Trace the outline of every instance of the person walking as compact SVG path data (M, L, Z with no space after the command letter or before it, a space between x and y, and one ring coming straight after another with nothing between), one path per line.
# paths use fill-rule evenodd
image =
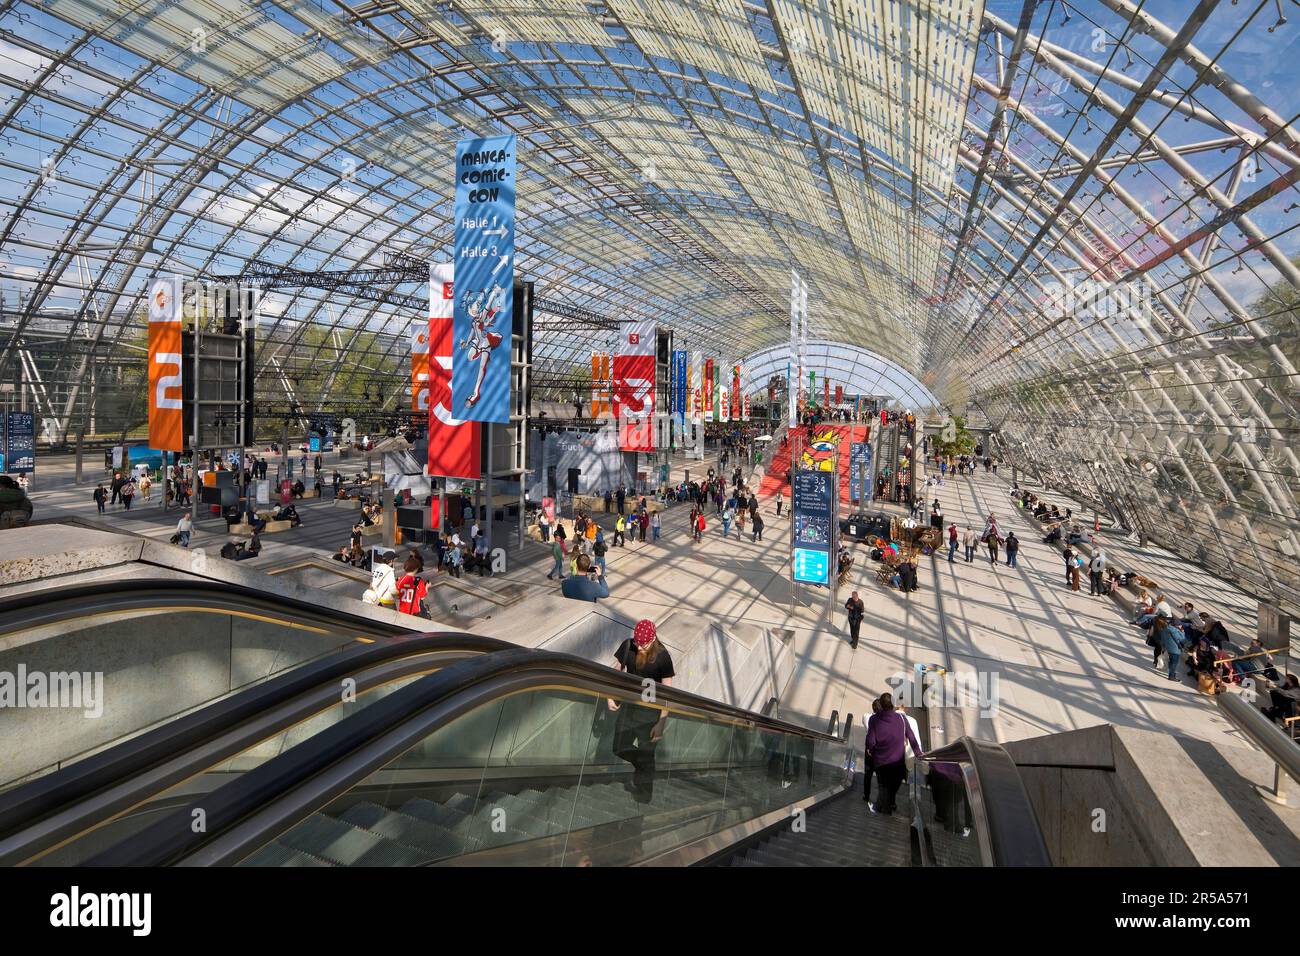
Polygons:
M1007 565L1013 568L1017 568L1017 556L1020 543L1014 532L1009 532L1005 543L1007 559Z
M544 509L538 513L537 523L541 537L542 543L549 543L551 535L550 521Z
M618 518L616 519L613 546L626 546L626 540L625 536L626 528L626 521L622 513L622 504L620 500L620 513Z
M863 800L870 804L870 795L872 779L874 774L874 762L868 748L864 754L863 772L864 778ZM871 708L873 717L880 712L880 701L878 697L871 702Z
M593 546L593 555L596 566L599 568L599 575L603 578L606 573L605 557L608 549L603 536L603 532L598 530Z
M604 504L606 513L612 513L613 494L612 490L607 488L604 495Z
M134 480L128 480L122 485L121 496L123 504L126 510L130 510L132 501L136 490Z
M647 531L649 526L649 517L647 508L642 506L637 522L639 531L639 542L643 544L646 540Z
M193 527L193 523L189 512L183 514L178 522L176 529L176 543L182 547L189 549Z
M652 533L652 540L656 542L660 540L661 528L661 518L658 509L650 515L650 525Z
M1077 592L1080 590L1081 574L1084 563L1081 556L1075 555L1072 560L1072 565L1070 569L1070 585L1072 590Z
M733 519L733 511L728 507L722 512L721 519L723 534L724 532L724 539L729 537L730 526Z
M563 581L565 577L563 565L566 554L564 538L557 536L552 542L551 553L554 561L554 565L551 571L547 576L548 580L555 578L557 575L559 580Z
M751 515L752 538L752 542L761 542L764 522L760 514L756 512Z
M697 543L701 541L703 532L706 530L706 521L702 511L696 514L693 527L694 535L694 539Z
M845 604L845 609L848 615L847 619L850 633L850 642L851 648L856 649L859 639L860 626L865 614L865 606L855 589Z
M782 509L784 500L783 491L779 491L776 500L776 514L779 518L782 514Z
M106 502L108 494L102 483L96 487L92 497L96 504L97 508L99 514L104 514Z
M1158 647L1162 647L1168 658L1167 680L1178 681L1177 670L1183 656L1185 645L1185 636L1180 629L1171 625L1167 619L1158 618L1154 628L1153 637Z
M958 545L959 535L956 523L951 523L948 529L949 547L948 562L952 564Z
M971 563L977 548L978 538L977 534L967 525L963 535L963 543L966 563Z
M996 533L990 532L987 538L987 546L991 565L996 569L998 562L999 539Z
M896 794L906 775L906 745L910 744L914 754L920 758L923 752L908 723L894 708L892 694L886 693L880 697L880 711L872 716L868 723L867 752L873 763L875 775L879 778L879 794L876 804L868 804L873 812L890 816L896 808Z
M616 501L619 516L624 516L626 493L624 486L621 483L616 493Z

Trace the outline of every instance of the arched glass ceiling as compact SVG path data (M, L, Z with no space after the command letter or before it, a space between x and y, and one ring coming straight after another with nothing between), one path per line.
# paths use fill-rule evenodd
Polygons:
M805 347L805 367L818 373L817 387L821 389L823 377L829 378L832 395L837 385L841 386L846 396L882 396L889 406L917 412L936 407L939 403L926 387L900 366L864 348L825 340L810 340ZM790 354L788 344L764 349L744 359L742 363L742 387L745 393L765 392L769 381L774 375L785 381Z
M789 270L807 280L813 335L869 347L921 380L946 406L982 415L1017 438L1015 453L1053 468L1102 461L1132 523L1267 594L1300 604L1293 567L1300 556L1300 461L1296 460L1300 139L1293 93L1300 85L1296 0L391 0L0 0L0 380L19 382L57 433L107 435L143 422L141 294L151 273L233 274L260 262L321 270L380 264L392 252L439 258L450 240L452 145L463 133L516 132L521 138L519 266L551 298L617 317L656 317L706 353L753 352L785 342ZM386 409L403 405L409 311L367 298L309 290L269 294L261 334L259 408L270 414L381 393ZM571 327L539 336L539 369L578 368L593 338ZM1109 290L1096 305L1052 298L1054 289L1090 282Z

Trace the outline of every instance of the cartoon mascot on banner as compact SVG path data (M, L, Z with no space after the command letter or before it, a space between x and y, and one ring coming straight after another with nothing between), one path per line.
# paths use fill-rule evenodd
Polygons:
M473 393L466 398L466 407L473 407L480 399L481 389L492 353L503 342L503 335L491 329L501 307L501 301L504 290L498 285L494 285L490 291L483 290L468 293L466 309L472 323L471 333L457 344L457 350L468 352L468 360L480 364Z
M832 428L823 428L814 433L809 443L800 456L800 467L807 470L832 471L834 467L834 460L840 439L839 434Z

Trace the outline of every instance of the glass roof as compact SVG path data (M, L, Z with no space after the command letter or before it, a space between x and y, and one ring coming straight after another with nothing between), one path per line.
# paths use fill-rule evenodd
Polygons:
M720 356L780 349L787 340L789 270L807 280L812 335L874 352L920 383L942 405L1000 429L1017 455L1065 471L1100 461L1130 523L1265 593L1299 605L1296 459L1300 177L1300 20L1293 0L397 0L32 0L0 4L0 380L22 382L57 439L131 432L144 422L142 293L151 274L238 275L261 263L314 271L382 266L392 255L445 259L451 238L452 147L466 133L520 135L519 273L535 280L542 298L616 319L655 318L689 348ZM381 395L376 412L403 407L407 329L420 314L388 297L307 288L268 291L259 334L259 406L268 428L290 410ZM571 376L608 333L544 320L536 345L539 371Z

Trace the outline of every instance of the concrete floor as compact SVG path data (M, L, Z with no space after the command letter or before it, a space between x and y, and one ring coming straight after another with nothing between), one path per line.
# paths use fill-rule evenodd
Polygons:
M680 610L724 624L739 622L790 629L794 635L797 664L780 706L783 715L822 728L832 709L860 716L895 674L907 674L916 663L931 663L996 681L996 704L969 730L1000 742L1105 723L1177 734L1238 746L1244 743L1218 715L1214 703L1185 682L1172 683L1153 671L1148 647L1111 600L1065 588L1060 553L1041 543L1040 531L1009 504L1007 476L981 475L949 480L937 491L946 519L979 531L989 510L1022 539L1019 568L990 567L987 558L949 564L945 554L921 560L919 591L907 595L878 586L864 547L857 547L852 583L867 604L859 649L849 648L841 590L832 609L826 591L801 586L792 606L788 517L777 518L772 500L764 500L765 540L722 539L720 522L712 519L703 543L693 544L686 528L688 506L673 506L664 515L662 541L611 549L607 561L612 604L621 612L673 625L669 615ZM547 581L549 550L534 541L514 549L512 533L506 574L473 584L491 588L512 584L526 589L526 597L472 628L526 644L535 643L539 618L568 613L557 584ZM355 513L326 502L300 502L303 528L265 537L261 565L332 551L345 541ZM1222 616L1235 639L1254 631L1253 600L1212 576L1152 550L1152 561ZM98 520L90 496L94 484L72 485L72 460L45 459L34 500L38 510L66 510ZM180 515L140 502L129 514L115 509L103 519L107 525L165 540ZM194 545L218 549L226 537L222 521L202 521ZM672 470L677 477L688 466L696 476L715 463L677 460Z

